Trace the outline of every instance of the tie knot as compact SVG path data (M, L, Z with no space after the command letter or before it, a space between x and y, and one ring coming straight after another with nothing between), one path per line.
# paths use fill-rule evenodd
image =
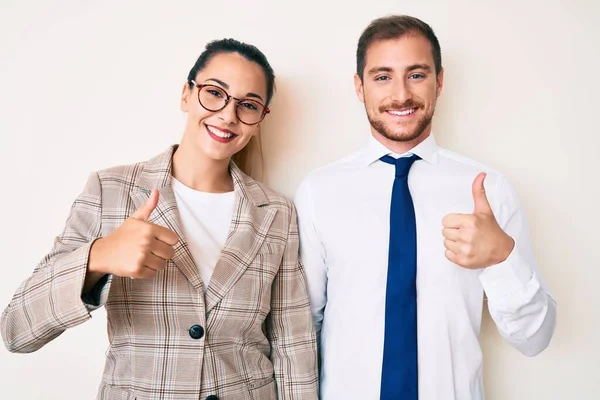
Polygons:
M391 156L387 155L380 158L380 160L386 163L390 164L395 165L395 177L407 177L410 169L414 162L420 158L418 155L414 154L409 157L405 157L395 158Z

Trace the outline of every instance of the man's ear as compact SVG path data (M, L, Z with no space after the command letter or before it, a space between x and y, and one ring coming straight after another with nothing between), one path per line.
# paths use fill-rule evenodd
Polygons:
M364 103L364 91L362 79L360 77L356 72L354 75L354 82L356 94L360 101Z
M436 89L436 97L439 97L441 94L443 87L444 73L444 69L442 68L436 78L436 84L437 82Z

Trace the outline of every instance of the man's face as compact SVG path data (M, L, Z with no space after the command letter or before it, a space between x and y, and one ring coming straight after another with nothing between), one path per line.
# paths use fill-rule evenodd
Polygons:
M367 50L365 60L366 62L362 82L358 75L355 76L355 86L358 97L364 103L368 118L372 128L372 133L394 142L410 142L429 135L437 98L441 92L443 84L443 70L436 74L431 45L424 36L416 34L408 34L398 39L383 40L373 43Z

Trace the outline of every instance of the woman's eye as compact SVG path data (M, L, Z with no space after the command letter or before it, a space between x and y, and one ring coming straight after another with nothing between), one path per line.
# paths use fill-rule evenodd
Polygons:
M241 106L249 110L256 110L259 108L256 105L250 102L244 102L240 103Z
M208 92L212 95L216 97L222 97L222 92L221 92L217 90L208 90Z

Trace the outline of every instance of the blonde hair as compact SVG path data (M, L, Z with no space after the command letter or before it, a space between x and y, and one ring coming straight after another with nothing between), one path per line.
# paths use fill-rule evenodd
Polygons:
M263 176L264 158L263 160L262 146L259 133L258 135L253 136L244 148L232 156L232 160L245 174L258 181L262 180Z

